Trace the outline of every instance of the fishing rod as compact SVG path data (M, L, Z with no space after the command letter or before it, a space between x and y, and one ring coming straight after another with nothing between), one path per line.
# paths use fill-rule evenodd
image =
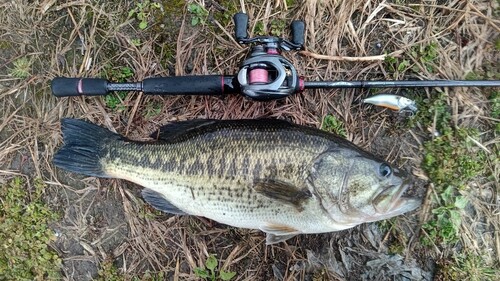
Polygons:
M53 95L58 97L77 96L83 95L90 96L106 95L114 91L140 91L148 95L220 95L236 93L240 93L251 99L259 101L266 101L284 98L307 89L360 88L409 88L432 87L500 87L500 80L397 80L373 81L369 80L349 81L305 81L303 77L299 76L296 69L291 62L281 55L281 51L302 50L304 45L304 37L305 25L303 21L295 20L290 24L292 36L291 41L273 36L259 36L249 39L248 32L248 15L244 13L236 13L233 18L235 25L235 37L239 44L252 44L251 52L241 65L237 75L206 75L184 76L158 77L147 78L140 82L118 83L98 78L79 78L57 77L52 80L51 87Z

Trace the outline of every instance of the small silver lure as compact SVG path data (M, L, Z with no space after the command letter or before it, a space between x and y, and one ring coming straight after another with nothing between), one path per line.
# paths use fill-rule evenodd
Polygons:
M400 96L391 94L379 94L381 95L376 95L363 100L363 103L368 103L384 107L400 112L404 111L408 111L414 114L417 110L416 102L412 100L405 97Z

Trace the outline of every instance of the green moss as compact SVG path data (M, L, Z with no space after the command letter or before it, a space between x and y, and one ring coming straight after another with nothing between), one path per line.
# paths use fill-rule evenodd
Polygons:
M146 29L149 25L151 20L154 18L153 14L157 11L161 11L162 5L159 3L148 0L144 0L142 1L136 2L135 7L130 10L127 17L137 19L139 23L138 24L139 29L142 30Z
M468 203L467 199L461 195L457 195L456 190L453 186L448 186L444 191L440 192L437 198L434 198L433 202L436 207L432 210L433 218L425 223L421 228L426 231L427 236L422 237L422 243L425 245L441 244L439 243L449 244L456 243L460 237L459 231L461 222L461 217L460 212Z
M133 276L127 276L118 269L111 259L109 259L102 262L100 268L98 272L98 276L97 281L120 281L124 280L143 281L158 281L165 280L164 272L151 273L150 271L146 271L143 275Z
M184 6L186 5L186 1L184 0L165 0L160 2L163 8L163 15L176 16L177 16L181 17L184 11Z
M164 42L158 42L160 43L154 45L156 55L157 54L159 54L160 58L161 58L159 62L163 68L168 69L169 66L175 63L176 50L176 46L175 42L168 42L168 40Z
M146 271L142 277L138 278L139 277L135 277L131 280L138 281L161 281L166 280L166 279L163 272L153 273Z
M155 117L159 115L161 112L162 108L162 104L158 102L154 101L153 101L146 104L144 110L144 116L146 119L150 119Z
M240 6L239 1L231 0L222 0L224 1L219 1L220 4L225 10L221 12L218 11L214 13L214 17L222 26L226 26L230 23L232 22L232 17L233 19L234 14L238 13L239 11Z
M386 56L384 61L385 65L390 73L393 73L393 77L397 79L398 75L403 73L409 69L410 63L409 59L403 58L405 57L398 58L390 56Z
M422 163L422 167L431 181L434 185L436 195L432 199L432 215L422 228L427 235L422 236L422 244L429 245L452 244L458 242L461 219L460 211L467 205L467 200L460 195L459 191L466 188L468 183L476 177L485 175L484 167L488 158L484 151L474 144L473 139L479 140L479 132L474 128L454 127L451 123L451 110L446 103L444 95L439 95L435 99L419 101L420 110L413 121L420 124L424 128L436 128L435 136L423 143L424 157Z
M264 23L262 21L258 21L255 25L254 27L253 34L256 36L264 36L266 34L265 29Z
M419 109L416 114L413 118L409 120L410 126L415 127L413 126L419 125L422 127L433 127L435 119L436 130L436 134L445 135L451 132L451 124L450 126L451 118L451 109L446 102L446 96L439 93L433 92L433 99L423 99L418 96L415 97L415 100Z
M465 77L466 80L496 80L500 79L500 73L496 64L497 63L491 62L485 62L481 67L481 69L467 73Z
M134 76L134 73L132 69L128 67L114 67L107 65L109 66L105 66L104 70L101 76L106 79L115 82L127 82L128 79ZM124 110L125 108L123 102L128 93L121 91L120 92L110 93L104 97L104 101L108 108L115 110Z
M484 161L486 157L483 150L471 149L472 140L470 138L477 138L478 134L475 129L469 129L459 128L455 130L449 131L445 134L425 143L424 145L425 153L422 167L434 184L443 187L452 186L460 188L464 187L467 182L479 174L483 169Z
M153 23L152 27L151 32L156 35L162 35L166 33L171 33L172 29L171 27L175 26L177 21L183 18L185 4L186 6L186 1L182 0L172 0L168 1L160 1L161 9L155 9L150 13L153 19Z
M389 249L388 249L390 254L397 254L401 255L403 254L405 249L405 245L403 245L399 243L393 243L389 245Z
M119 281L124 280L123 276L122 275L113 263L112 260L105 260L105 261L101 263L101 267L98 272L98 281Z
M437 43L434 42L427 45L422 45L413 47L410 53L413 58L421 63L425 67L428 72L433 73L436 69L439 59L439 55L438 51L440 47ZM412 69L415 73L419 73L420 69L416 66Z
M500 119L500 91L495 91L489 96L489 100L491 104L491 117L496 119ZM500 130L498 130L498 126L500 123L497 123L497 133L500 133Z
M207 10L206 10L204 6L194 3L190 3L188 6L188 11L191 15L191 26L195 26L199 24L203 26L205 25L209 14Z
M439 55L438 53L439 47L437 43L434 42L427 45L420 45L412 47L410 52L406 55L400 57L396 57L386 56L384 63L388 71L393 74L394 79L398 77L398 74L402 74L406 72L410 71L414 73L420 73L421 71L419 65L423 66L428 72L433 73L437 70L437 66L439 62ZM412 60L418 61L420 65L416 64L412 64Z
M11 48L11 43L7 41L0 41L0 49L2 49L2 50Z
M283 34L284 36L285 27L286 29L287 25L285 21L281 19L273 19L272 21L271 19L270 34L274 36L281 37Z
M409 238L408 237L406 231L402 230L398 223L398 218L393 218L389 219L376 222L377 225L381 233L384 233L383 237L389 237L386 241L388 248L389 254L403 254L405 249L407 248Z
M322 130L328 131L338 135L344 138L346 138L347 134L343 122L332 115L326 115L323 120L322 126Z
M41 199L46 185L40 180L35 181L33 191L29 192L27 184L20 178L15 178L8 183L2 185L0 191L0 241L1 246L0 255L0 280L59 280L61 276L60 267L61 261L56 252L51 249L49 244L56 237L49 227L50 222L58 219L58 215L49 209Z
M23 57L14 61L13 65L15 66L10 70L10 74L15 77L24 79L31 75L32 67L32 62L27 57Z
M182 0L172 0L168 1L160 1L162 8L160 9L155 9L152 13L153 21L147 31L152 36L156 38L154 46L156 54L161 54L160 64L165 68L174 62L176 53L176 42L178 34L178 24L182 19L186 2Z
M438 267L436 275L436 280L459 280L482 281L489 281L498 280L498 274L500 274L500 269L491 267L487 264L482 256L466 253L459 253L454 255L451 260L445 260L438 262Z

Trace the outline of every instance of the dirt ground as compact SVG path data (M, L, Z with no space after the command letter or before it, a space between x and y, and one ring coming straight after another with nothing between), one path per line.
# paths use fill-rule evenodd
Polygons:
M50 82L54 77L106 77L113 80L137 81L153 76L208 74L234 74L248 52L248 46L239 46L232 36L234 26L229 15L244 9L250 18L251 35L261 32L280 32L288 35L287 25L294 19L303 19L306 25L305 48L309 53L290 52L284 53L306 80L425 79L463 79L470 73L498 72L498 38L500 27L498 1L363 1L359 0L331 1L152 1L54 1L33 1L17 0L0 3L0 183L18 174L47 183L46 202L62 216L52 227L57 238L52 245L62 259L64 279L72 280L112 279L102 267L108 263L117 269L117 280L198 280L194 268L202 267L210 255L216 255L222 269L236 272L235 280L429 280L446 278L437 273L438 267L449 262L452 253L467 250L482 256L488 267L498 268L500 243L499 233L498 160L484 170L493 171L493 180L478 180L469 185L482 188L465 191L466 196L475 198L460 227L462 236L460 242L449 246L425 246L420 243L422 225L431 212L428 207L432 184L422 170L423 142L433 136L435 129L411 124L407 119L389 110L362 104L362 99L383 90L309 90L280 101L254 102L237 95L222 97L188 96L148 96L137 92L126 95L114 95L109 99L98 97L57 98L51 95ZM423 199L423 208L388 221L366 224L342 232L298 236L284 243L266 247L263 232L229 227L203 218L175 216L159 213L143 202L140 193L141 187L125 181L87 177L59 170L50 161L61 144L60 119L67 117L85 119L137 140L146 140L151 132L170 121L203 118L223 119L271 117L319 128L328 113L344 123L347 139L413 174L415 183L412 194ZM459 88L438 90L420 89L412 91L390 90L421 101L442 93L456 125L474 126L481 131L481 145L495 155L499 139L490 129L499 121L490 116L489 90ZM436 53L431 63L410 59L415 46L427 46L435 42ZM203 6L207 12L188 12L189 3ZM393 70L385 55L400 59ZM191 25L194 17L202 19L195 25ZM314 54L328 56L319 60ZM407 57L408 65L400 64Z

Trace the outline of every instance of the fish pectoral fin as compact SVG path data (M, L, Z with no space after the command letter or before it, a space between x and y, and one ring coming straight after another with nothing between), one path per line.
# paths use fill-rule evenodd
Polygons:
M145 201L156 209L164 212L173 214L178 215L188 215L188 214L179 209L168 201L165 198L162 194L153 190L148 188L144 188L141 193Z
M294 206L300 211L304 210L303 209L302 205L304 201L311 198L312 196L311 192L305 188L298 188L297 186L290 184L286 182L275 180L256 180L253 187L256 192L265 196Z
M274 244L285 241L301 233L301 232L292 227L285 225L273 223L267 223L266 225L260 228L262 231L266 232L266 245L269 245Z

